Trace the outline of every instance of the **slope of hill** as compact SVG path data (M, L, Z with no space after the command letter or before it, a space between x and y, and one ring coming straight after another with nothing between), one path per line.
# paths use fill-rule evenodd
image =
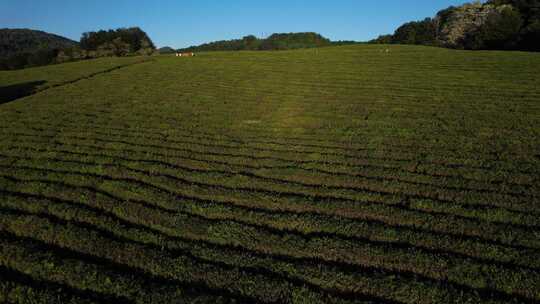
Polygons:
M75 70L67 64L0 73L0 79L12 79L10 83L47 81L61 84L0 106L0 302L123 303L233 303L535 303L540 301L540 102L540 54L521 52L473 52L414 46L387 46L367 45L275 52L215 52L187 58L156 56L155 60L100 73L89 78L71 74L86 68L101 71L90 62L80 62Z
M50 88L57 87L91 77L135 64L145 62L150 59L143 57L131 57L119 58L103 57L105 58L93 59L85 61L73 62L60 65L53 69L50 67L37 67L14 71L7 73L0 73L0 104L30 95Z
M41 31L26 29L0 29L0 58L8 57L14 55L22 53L32 53L41 50L61 49L68 48L78 45L78 43L67 38Z
M170 47L166 46L167 47L162 47L157 50L159 54L171 54L176 53L176 50Z

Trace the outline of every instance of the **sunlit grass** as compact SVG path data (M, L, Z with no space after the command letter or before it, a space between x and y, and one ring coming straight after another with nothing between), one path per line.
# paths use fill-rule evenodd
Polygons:
M307 50L272 52L202 53L194 57L111 58L0 73L1 86L45 80L38 93L0 106L0 301L40 299L79 302L141 303L185 301L219 302L352 303L362 302L437 303L499 303L540 301L540 189L539 185L540 165L540 55L520 52L472 52L413 46L352 46Z

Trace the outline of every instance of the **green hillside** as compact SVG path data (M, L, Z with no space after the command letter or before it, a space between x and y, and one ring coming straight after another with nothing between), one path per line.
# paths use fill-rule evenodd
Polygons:
M0 58L4 58L22 53L33 53L39 50L47 50L69 48L78 45L78 43L67 38L41 31L26 29L0 29Z
M475 52L416 46L363 45L276 52L211 52L187 58L171 56L108 58L0 73L0 91L5 97L0 112L0 302L54 303L540 303L540 54L521 52ZM25 88L22 95L8 98L15 88Z
M65 50L77 48L78 43L69 39L53 34L35 30L23 29L0 29L0 70L13 70L28 67L33 67L45 65L57 62L56 57Z

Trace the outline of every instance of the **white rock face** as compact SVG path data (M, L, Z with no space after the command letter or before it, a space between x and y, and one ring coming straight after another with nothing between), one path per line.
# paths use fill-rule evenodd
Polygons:
M498 9L500 9L492 5L484 5L479 2L475 2L458 7L452 12L445 23L439 28L438 39L444 46L458 48L468 32L474 31L481 27L486 21L489 15L493 13L497 13Z

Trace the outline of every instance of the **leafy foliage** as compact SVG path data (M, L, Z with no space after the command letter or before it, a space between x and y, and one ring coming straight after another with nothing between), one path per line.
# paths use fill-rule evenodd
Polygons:
M306 32L304 33L287 33L273 34L269 37L265 39L260 39L253 35L246 36L241 39L218 41L182 49L180 51L194 52L211 51L229 51L252 50L282 50L308 48L328 46L336 44L351 44L356 42L348 41L333 42L319 34L311 32Z
M147 34L138 27L123 29L93 32L84 33L79 44L66 38L38 31L24 30L0 30L0 53L7 55L0 57L0 70L11 70L86 59L114 56L147 55L154 53L155 46Z
M373 43L383 43L429 45L433 45L461 49L487 49L540 51L540 0L492 0L485 3L475 2L456 7L452 6L438 12L433 19L429 18L422 21L406 23L397 29L393 35L384 35L370 42Z
M137 27L131 28L122 28L115 30L109 30L107 31L103 30L96 32L87 32L82 35L80 45L83 50L92 51L101 51L105 52L109 51L120 56L129 53L134 53L148 49L156 49L152 41L144 31Z
M432 19L426 18L425 20L416 22L410 22L403 25L397 29L391 40L394 43L414 44L419 45L432 45L436 43L436 28L434 23Z
M292 49L307 48L329 46L331 45L331 41L316 33L291 33L289 34L274 34L269 37L262 42L260 48L262 50L283 50Z
M375 39L370 41L369 43L374 44L391 44L393 41L393 35L380 35L379 37Z
M392 46L387 54L378 44L280 52L209 53L185 60L167 56L109 71L144 58L112 57L18 71L0 72L0 83L10 86L42 80L41 92L0 106L0 278L0 303L179 303L359 303L363 300L375 303L537 303L540 299L540 206L536 203L540 194L538 75L540 55L522 52L466 52L419 46Z
M0 70L8 70L49 64L54 62L59 50L66 48L70 48L78 46L76 42L60 36L40 31L25 29L0 29Z
M518 11L510 6L504 6L500 10L491 12L488 16L484 24L481 25L476 31L472 31L466 35L464 42L465 49L514 49L518 44L519 34L523 21Z
M540 0L490 0L489 3L496 5L510 5L518 10L521 16L523 23L520 29L517 41L519 49L539 51L540 49Z
M59 49L76 46L77 42L71 40L64 37L40 31L25 29L0 29L0 58L4 58L23 53L32 53L38 50L44 50Z

